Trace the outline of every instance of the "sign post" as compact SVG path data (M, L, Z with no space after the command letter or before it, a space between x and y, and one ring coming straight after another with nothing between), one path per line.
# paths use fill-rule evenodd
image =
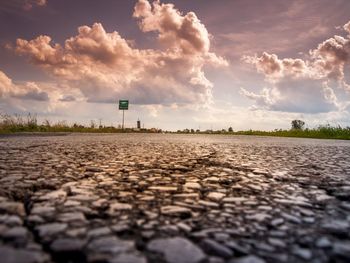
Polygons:
M123 112L122 128L124 131L124 111L127 110L128 110L129 101L127 100L119 100L119 110L122 110Z

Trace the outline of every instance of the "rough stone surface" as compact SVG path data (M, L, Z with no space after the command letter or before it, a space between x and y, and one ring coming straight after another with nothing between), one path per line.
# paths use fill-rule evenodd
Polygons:
M190 209L184 207L176 206L164 206L162 207L161 208L161 213L165 215L190 215L191 211Z
M55 252L62 252L77 251L81 251L86 243L86 241L72 238L61 238L53 241L50 246L51 250Z
M258 257L250 255L251 256L245 256L241 258L238 259L234 259L229 262L231 263L265 263L265 260L262 259Z
M133 249L134 247L134 243L133 241L129 241L121 240L113 236L108 236L110 237L103 237L96 239L93 240L89 243L88 248L89 249L93 252L106 253L116 254L121 252L125 252Z
M225 258L229 258L233 256L233 252L228 248L221 244L213 240L209 239L204 239L202 243L203 248L204 246L205 251L211 254Z
M287 263L298 262L349 262L350 222L350 142L340 141L254 137L238 136L146 134L73 134L65 136L22 136L0 137L0 262L27 262L31 263L68 262L74 263L99 262L123 263L180 262L217 263L231 262L252 263L275 262Z
M346 242L336 242L333 246L333 253L336 255L340 256L349 260L350 260L350 242L348 241Z
M132 254L122 253L113 258L108 262L113 263L147 263L147 259L143 256L138 255L136 254Z
M174 237L176 238L157 239L150 242L147 247L149 251L157 252L163 254L167 262L172 263L176 263L180 262L185 263L195 263L199 262L205 258L205 255L200 248L199 248L187 239L179 237Z
M36 251L32 251L20 249L16 249L9 247L0 246L0 252L1 262L8 263L40 263L49 262L49 257Z
M211 200L216 201L220 201L225 195L225 194L217 192L210 192L207 197Z
M39 236L44 237L52 236L64 231L67 227L67 224L63 223L48 223L50 224L46 224L38 226L37 229L39 233Z

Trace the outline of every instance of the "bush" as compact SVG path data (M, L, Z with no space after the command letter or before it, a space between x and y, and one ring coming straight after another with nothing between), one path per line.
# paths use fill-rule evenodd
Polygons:
M304 128L305 124L305 122L301 120L293 120L291 123L292 129L297 130L302 130Z

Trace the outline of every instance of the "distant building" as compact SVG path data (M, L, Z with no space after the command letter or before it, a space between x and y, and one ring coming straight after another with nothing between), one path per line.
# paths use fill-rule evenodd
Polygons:
M141 122L138 118L137 123L137 129L141 129Z

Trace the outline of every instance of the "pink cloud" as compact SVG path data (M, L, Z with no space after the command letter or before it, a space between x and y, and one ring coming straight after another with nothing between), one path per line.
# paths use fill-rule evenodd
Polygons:
M344 25L343 28L344 30L350 34L350 21ZM349 34L348 37L350 38Z
M152 7L147 0L139 0L135 7L134 17L141 19L140 23L140 27L143 32L155 31L159 32L158 38L167 48L178 49L185 54L192 54L196 52L203 53L208 53L210 46L209 34L206 28L197 17L195 13L190 12L183 16L177 9L175 9L173 4L161 4L157 1L154 1Z
M308 69L306 64L303 60L299 59L286 58L280 60L276 54L269 54L264 52L261 57L253 56L246 56L242 57L242 61L255 65L258 72L264 74L267 79L271 81L276 81L284 77L289 76L297 78L303 75L307 74Z
M316 49L310 50L310 59L306 60L289 58L279 59L276 54L269 54L265 52L259 57L257 56L243 56L242 60L255 66L258 72L264 74L267 79L277 81L287 76L292 76L298 78L305 77L307 76L313 79L335 80L342 85L345 81L344 72L344 66L350 62L350 38L345 38L337 35L326 40L318 45ZM348 29L350 22L344 26L345 31Z
M28 11L32 9L34 5L39 6L45 6L47 4L47 0L24 0L24 2L22 6L24 10Z
M48 101L49 100L49 96L47 92L41 88L35 83L31 82L27 82L27 83L21 85L15 84L12 81L4 72L0 71L0 101L1 99L12 98L18 98L26 100L44 101Z
M265 52L260 56L244 56L242 60L255 66L256 70L264 75L267 82L271 85L266 87L258 94L242 89L241 94L250 99L254 100L258 106L269 109L276 110L280 110L285 109L301 111L306 108L310 111L317 111L341 109L345 106L340 103L330 83L335 82L338 86L346 91L350 91L350 87L345 78L345 66L350 64L350 37L346 38L339 36L334 36L319 44L316 49L311 50L309 58L305 60L289 58L280 59L276 54L269 54ZM345 31L349 32L350 21L344 27ZM308 107L314 103L315 108ZM323 109L320 105L324 105Z
M206 77L203 69L204 65L215 66L226 66L228 62L210 51L210 39L207 30L192 11L183 16L172 4L160 4L157 0L151 5L148 1L140 0L135 6L134 16L140 20L140 27L143 32L155 31L158 35L158 39L164 46L163 50L149 49L145 50L134 48L116 31L110 33L106 32L102 24L96 23L91 26L82 26L78 28L78 34L66 40L64 45L52 44L51 37L47 36L40 36L32 40L17 39L16 45L14 49L17 54L28 56L31 63L37 65L57 78L57 81L81 90L88 101L103 102L115 102L119 97L128 98L137 104L208 103L211 99L211 92L212 84Z
M333 79L341 83L345 87L349 85L345 83L344 66L350 62L350 39L346 39L340 36L335 36L329 39L318 45L317 49L310 51L313 61L314 59L312 66L319 77Z

